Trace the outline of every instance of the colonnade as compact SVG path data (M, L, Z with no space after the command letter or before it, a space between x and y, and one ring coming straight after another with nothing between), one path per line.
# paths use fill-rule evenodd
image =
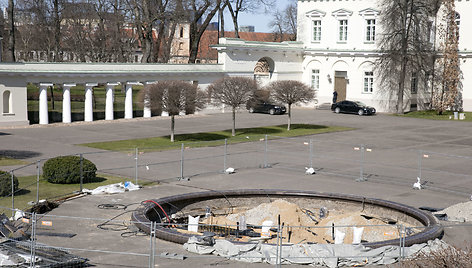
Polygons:
M44 125L49 124L48 111L47 89L55 84L51 83L39 83L39 123ZM62 123L72 123L71 110L71 98L70 89L78 84L75 83L63 83L62 86L63 90L62 115ZM148 81L143 83L139 82L125 82L125 111L124 119L133 119L133 98L132 87L135 85L148 85L154 83L154 81ZM94 120L93 115L93 88L99 84L95 82L89 82L84 84L85 88L84 117L84 121L91 122ZM105 85L106 90L105 113L105 120L114 120L114 110L113 106L114 100L114 87L122 84L118 82L110 82ZM143 116L149 118L151 115L150 103L145 99L144 105Z

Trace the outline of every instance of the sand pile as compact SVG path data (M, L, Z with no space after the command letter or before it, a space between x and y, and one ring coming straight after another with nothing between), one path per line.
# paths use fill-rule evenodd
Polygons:
M451 206L441 211L436 212L433 214L446 214L447 216L447 220L449 221L468 222L472 222L472 201L468 201L470 202L459 203Z
M284 200L279 199L269 203L264 203L254 208L244 211L226 216L210 217L201 222L207 224L225 225L235 227L237 222L244 216L247 224L259 226L265 221L271 220L276 227L278 221L278 217L280 214L281 223L284 223L283 236L284 243L306 243L310 242L315 243L333 243L333 229L332 224L334 223L336 230L346 233L344 243L352 243L353 237L353 227L337 227L341 226L383 225L381 226L364 227L362 241L379 241L398 238L398 231L396 226L392 225L387 226L386 223L374 216L364 217L364 213L360 211L353 211L345 212L333 210L328 210L328 215L324 218L320 219L320 210L310 211L304 209L295 204ZM258 232L261 230L254 230Z

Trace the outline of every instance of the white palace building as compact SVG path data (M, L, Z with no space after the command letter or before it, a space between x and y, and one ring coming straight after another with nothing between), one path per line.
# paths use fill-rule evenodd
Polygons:
M114 86L121 84L125 90L125 118L133 118L132 86L139 84L145 85L160 80L180 80L197 82L203 89L214 81L227 76L238 76L253 77L263 84L277 80L298 80L310 85L317 94L317 100L306 105L314 108L318 105L331 102L333 90L338 91L338 100L343 99L358 100L375 107L381 112L392 111L391 102L379 93L374 64L379 55L376 36L380 34L383 26L379 24L378 16L380 11L377 0L298 0L298 42L269 43L265 42L250 42L239 39L223 38L214 47L218 52L218 64L121 64L69 63L0 63L0 126L10 126L28 124L27 99L27 83L33 83L39 86L39 124L49 124L48 113L47 88L52 85L61 85L63 89L62 122L71 123L71 114L70 87L80 84L85 86L84 121L94 121L92 93L93 87L99 84L106 86L106 105L105 120L113 120ZM472 28L472 17L466 16L466 12L472 10L472 0L456 0L457 17L460 31L459 53L461 68L463 75L463 109L472 112L472 36L466 30ZM420 82L416 77L409 75L405 84L410 88L409 93L405 94L406 111L413 109L424 109L430 101L427 81ZM144 107L143 116L148 117L152 116L149 108Z

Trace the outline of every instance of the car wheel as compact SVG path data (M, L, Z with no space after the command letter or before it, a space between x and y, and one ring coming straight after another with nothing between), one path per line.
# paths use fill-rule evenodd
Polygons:
M362 116L364 113L364 112L361 108L358 112L358 115Z
M249 113L254 113L254 108L250 107L252 108L249 108Z
M339 114L340 112L340 108L338 107L336 107L334 111L335 111L335 113Z
M270 109L269 112L270 115L274 115L275 114L275 110L274 109Z

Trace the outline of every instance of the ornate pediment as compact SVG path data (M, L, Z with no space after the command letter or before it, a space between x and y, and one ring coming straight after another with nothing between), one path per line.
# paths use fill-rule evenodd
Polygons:
M332 12L332 16L336 17L351 16L353 12L349 10L345 9L339 9L337 10Z
M310 11L306 13L307 18L308 17L317 18L324 17L326 14L327 13L316 9L311 11Z
M364 9L360 11L359 10L359 15L364 17L367 16L374 16L374 17L380 14L380 11L372 8L366 8L368 9Z

